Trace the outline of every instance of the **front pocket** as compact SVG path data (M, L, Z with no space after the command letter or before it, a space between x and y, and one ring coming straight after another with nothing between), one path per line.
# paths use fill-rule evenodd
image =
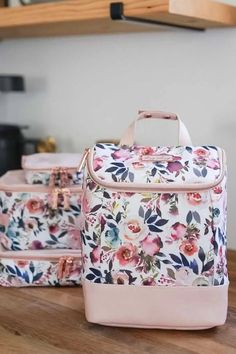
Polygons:
M0 252L0 286L13 287L44 286L66 286L79 285L81 280L81 268L82 264L80 251L70 250L55 250L51 251L47 250L39 251L20 251L16 252L12 251L4 251Z
M81 207L80 202L81 188L74 190L70 189L70 195L68 199L68 208L65 208L64 201L58 198L56 208L53 208L52 197L50 190L44 192L36 191L7 191L0 191L0 243L7 249L17 251L30 249L35 250L42 249L67 248L80 249L80 233L79 228Z

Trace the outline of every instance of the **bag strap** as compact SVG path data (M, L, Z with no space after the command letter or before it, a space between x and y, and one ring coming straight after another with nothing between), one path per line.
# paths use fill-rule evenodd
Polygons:
M158 111L139 111L139 114L136 120L135 120L129 125L127 129L124 133L120 141L120 145L132 146L134 143L134 137L136 126L137 121L145 119L166 119L171 120L178 121L179 127L179 145L184 145L188 146L188 145L192 146L192 142L188 131L185 125L175 113L164 112Z

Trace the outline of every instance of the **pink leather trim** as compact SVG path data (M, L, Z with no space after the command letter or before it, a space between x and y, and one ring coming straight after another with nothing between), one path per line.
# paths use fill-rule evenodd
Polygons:
M144 119L160 119L177 120L179 124L179 145L184 145L189 146L193 145L188 131L186 127L179 117L174 113L157 111L139 111L139 115L137 119L132 122L128 127L124 133L120 141L120 146L124 145L131 146L134 144L134 135L137 121Z
M85 303L85 311L86 317L89 322L112 326L152 328L183 329L203 329L221 325L225 323L227 313L228 299L228 285L207 287L179 286L174 287L150 286L116 285L108 284L96 284L84 279L83 284L83 288Z

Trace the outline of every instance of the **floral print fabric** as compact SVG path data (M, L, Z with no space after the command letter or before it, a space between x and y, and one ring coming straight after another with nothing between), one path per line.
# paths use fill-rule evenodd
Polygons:
M58 269L59 265L58 261L53 262L44 260L43 261L35 260L22 260L1 258L0 261L0 286L13 287L36 286L65 286L76 285L80 284L81 274L81 266L78 261L74 261L73 266L71 269L69 274L61 279L58 278Z
M213 146L195 147L186 146L168 147L152 147L134 146L130 148L126 147L119 147L113 144L97 144L94 149L93 164L93 169L97 177L104 181L113 183L118 182L147 184L148 183L176 183L180 184L193 183L211 183L219 178L221 167L221 163L219 155L219 149Z
M38 171L25 171L25 175L26 181L29 184L34 184L49 185L51 177L51 171L44 171L46 172ZM82 183L83 177L82 173L76 171L73 173L67 173L68 181L69 181L68 185L81 185ZM56 180L56 185L60 186L60 184L61 184L59 180Z
M67 248L80 249L81 245L80 236L80 216L81 210L80 197L80 193L71 193L69 210L64 210L63 203L59 204L58 209L52 209L51 204L50 195L46 193L38 193L34 192L28 193L13 192L13 193L0 191L0 242L5 249L16 251L30 249L35 250L47 248Z
M221 285L227 282L227 271L225 254L226 248L226 177L218 185L204 191L172 192L159 193L157 184L157 192L125 192L110 188L106 188L93 181L87 172L82 208L85 217L83 230L84 278L95 283L116 284L174 286L202 286ZM135 168L133 163L143 163L135 160L143 147L135 147L130 150L119 149L112 145L99 144L95 148L93 166L97 176L106 181L113 182L114 187L117 181L150 183L193 183L202 183L207 179L209 183L214 183L221 173L218 150L214 147L201 147L195 148L185 147L165 148L164 153L176 156L181 155L181 159L164 163L160 166L152 160L144 163L145 167ZM148 152L152 148L144 148Z

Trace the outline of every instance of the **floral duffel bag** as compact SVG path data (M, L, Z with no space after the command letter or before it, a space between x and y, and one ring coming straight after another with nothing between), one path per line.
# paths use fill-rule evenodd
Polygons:
M39 184L62 187L66 187L74 184L77 185L82 185L82 172L78 170L80 164L82 155L78 153L37 153L30 155L26 155L22 157L22 169L24 170L26 182L30 184Z
M224 324L227 312L228 280L226 257L226 166L224 150L215 146L193 146L186 128L180 119L172 113L141 111L138 120L155 118L162 119L177 120L179 125L179 144L175 146L144 146L134 144L134 133L136 121L130 125L121 140L119 146L112 144L97 144L88 153L82 208L85 220L82 235L83 274L82 280L85 302L86 317L89 322L118 326L181 329L204 329Z
M81 194L82 190L81 186L72 186L69 188L51 188L47 186L39 185L30 185L25 183L24 174L22 170L7 172L4 176L0 178L0 243L1 247L0 254L0 284L12 286L39 285L67 285L80 283L81 274L81 239L80 235L81 223Z

